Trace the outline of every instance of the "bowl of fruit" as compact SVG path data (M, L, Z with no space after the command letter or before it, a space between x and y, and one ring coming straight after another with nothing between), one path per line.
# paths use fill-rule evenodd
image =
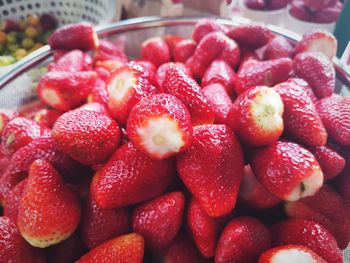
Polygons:
M171 19L152 17L124 21L102 27L96 32L90 24L82 23L69 25L55 31L48 40L49 45L21 60L14 70L0 79L0 203L3 209L0 218L0 259L5 262L244 262L302 263L345 262L350 259L346 252L350 239L350 117L349 78L336 56L337 41L329 32L318 30L300 36L273 26L264 26L237 20L186 18ZM26 71L43 66L48 70L34 79Z

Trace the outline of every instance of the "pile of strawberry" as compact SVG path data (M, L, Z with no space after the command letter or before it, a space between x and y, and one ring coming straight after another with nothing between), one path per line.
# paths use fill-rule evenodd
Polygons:
M191 39L171 35L147 39L141 46L141 58L130 62L122 49L112 42L98 39L92 27L87 24L75 24L59 29L50 37L49 42L54 51L54 61L48 67L49 71L40 79L37 90L40 101L20 110L0 110L0 131L2 146L0 156L0 201L4 209L0 220L0 262L154 262L191 263L212 261L250 263L315 262L342 263L342 252L350 242L350 99L334 94L335 71L331 60L336 53L337 42L331 34L317 30L306 34L295 46L263 26L250 24L226 28L206 18L195 26Z

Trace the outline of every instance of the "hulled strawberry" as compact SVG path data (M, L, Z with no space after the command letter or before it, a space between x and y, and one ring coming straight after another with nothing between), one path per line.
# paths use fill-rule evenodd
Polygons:
M61 27L58 29L49 37L48 42L52 49L64 49L69 50L76 49L89 50L94 49L99 46L99 41L96 33L92 25L87 23L76 23Z
M229 222L222 232L219 239L215 254L215 262L222 263L220 262L247 263L253 263L257 261L260 254L270 248L271 243L269 231L264 225L254 218L248 217L238 217Z
M335 140L338 143L344 145L350 145L350 98L334 94L330 97L325 98L316 103L317 110L328 133L331 139Z
M162 64L170 61L171 60L171 56L169 48L166 42L162 38L158 37L154 37L148 39L142 43L141 48L141 56L142 58L151 62L156 66L160 66Z
M90 91L94 85L97 79L97 73L93 71L81 71L79 72L49 72L44 75L40 80L37 88L37 92L39 97L41 101L57 110L67 111L76 107L85 102Z
M153 160L145 154L141 152L131 143L126 143L121 146L113 155L106 164L94 177L91 186L91 191L92 197L101 208L110 208L121 207L145 201L155 197L162 193L170 184L174 176L174 165L173 160L169 159L163 160Z
M216 32L216 31L220 32L224 32L224 30L223 26L219 24L213 19L201 19L201 20L197 22L193 30L192 35L192 39L197 43L199 43L201 39L211 32Z
M167 69L165 80L163 84L163 88L164 92L168 93L175 96L182 101L187 108L191 116L191 120L193 125L207 124L213 123L214 119L214 113L212 107L208 102L202 92L200 87L195 80L190 77L178 67L174 66L169 66L168 71Z
M294 50L294 49L292 45L285 37L279 36L274 38L267 44L267 45L263 55L264 60L271 60L286 57L292 57Z
M17 111L8 109L0 109L0 136L1 136L4 129L8 122L19 115L19 113Z
M57 144L59 149L78 161L85 164L90 165L102 163L106 161L113 153L120 144L121 131L117 123L112 119L106 115L93 111L79 110L80 109L68 112L59 117L52 130L52 137Z
M50 71L64 71L75 72L80 71L91 70L93 65L93 63L92 59L89 55L85 53L80 50L73 50L66 53L59 58L56 62L57 63L50 63L48 69Z
M139 149L147 154L151 157L157 159L164 159L170 156L174 155L187 149L191 142L192 130L192 126L189 113L185 105L178 99L174 96L162 93L160 94L156 94L145 98L135 105L131 111L127 123L127 134L129 138Z
M291 244L292 245L302 245L309 248L323 258L326 262L331 263L343 263L341 250L339 248L335 239L330 232L326 229L320 224L313 221L304 220L296 219L291 219L278 223L272 227L271 231L272 235L272 241L273 245L278 246Z
M6 199L4 209L3 215L9 218L15 222L17 222L18 214L18 210L21 198L25 188L27 184L27 180L25 179L19 183L11 190Z
M78 225L80 220L80 205L78 199L64 183L61 177L51 164L43 160L36 160L30 168L27 185L24 191L20 202L17 222L20 233L31 245L44 248L62 241L68 238L74 232ZM50 209L46 209L48 204L50 204Z
M148 80L150 84L156 87L159 92L160 89L158 81L156 74L157 72L157 68L154 64L147 60L138 60L136 61L130 61L128 64L132 66L135 69L140 72L142 77ZM168 63L163 63L166 64Z
M49 128L52 128L55 122L58 118L60 116L64 113L63 112L58 110L52 109L42 109L36 113L34 117L34 121Z
M98 48L95 50L94 57L95 61L102 61L115 60L119 61L125 64L128 60L127 56L121 48L111 41L105 40L101 40L100 39Z
M209 216L217 217L228 214L235 206L239 188L243 173L243 158L241 146L232 131L225 125L204 125L194 127L192 143L188 150L178 156L177 161L177 168L180 178L198 201Z
M329 59L323 54L319 52L304 52L295 56L294 61L294 70L297 75L307 81L313 89L317 97L320 98L331 96L334 90L335 84L335 70L331 60Z
M168 69L172 67L176 67L180 70L182 71L189 76L192 77L192 73L188 67L185 64L181 63L167 62L169 63L165 63L158 67L157 71L156 72L156 78L159 89L159 90L163 90L163 85L166 77L166 73Z
M88 198L85 203L82 214L82 219L80 227L81 231L81 235L83 239L86 246L91 249L112 238L123 234L128 233L131 228L130 219L131 219L128 210L124 208L116 209L103 209L98 206L94 200L89 197Z
M173 55L175 63L176 62L180 62L185 63L193 54L196 48L196 43L191 39L185 39L176 44L176 45L174 48Z
M132 218L134 232L141 234L145 238L146 246L154 250L158 250L166 248L176 236L181 226L183 215L185 201L184 196L181 192L172 192L149 201L135 208Z
M261 254L258 263L281 263L285 262L294 263L308 262L309 263L328 263L312 250L307 247L300 245L283 245L285 246L276 247L269 250Z
M111 75L107 87L109 99L108 100L108 106L111 114L119 123L124 124L126 123L129 114L133 106L143 98L147 96L156 92L155 87L150 84L148 80L142 77L143 71L141 67L135 68L133 65L127 64L114 71Z
M96 102L100 103L106 106L107 106L108 102L108 95L106 82L101 79L97 79L94 85L91 89L89 94L87 98L87 102L89 103Z
M289 201L295 201L301 198L314 195L321 187L323 183L323 173L316 159L309 151L297 144L291 142L279 141L265 148L258 149L253 153L251 165L254 172L258 179L267 190L281 199Z
M144 252L144 240L142 236L134 233L124 235L120 236L105 242L93 249L76 261L78 263L108 263L110 262L127 263L131 262L136 263L141 263L143 258Z

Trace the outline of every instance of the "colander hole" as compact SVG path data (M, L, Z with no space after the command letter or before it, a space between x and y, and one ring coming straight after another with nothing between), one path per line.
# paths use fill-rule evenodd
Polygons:
M32 4L28 4L27 7L30 11L33 7Z
M3 12L2 12L4 16L7 16L9 14L8 10L3 10Z

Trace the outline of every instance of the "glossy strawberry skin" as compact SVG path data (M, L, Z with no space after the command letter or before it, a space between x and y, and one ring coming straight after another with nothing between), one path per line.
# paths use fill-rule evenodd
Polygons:
M219 239L215 255L215 262L251 263L256 262L260 254L270 248L270 244L271 244L269 231L264 225L255 219L250 217L238 217L229 222L222 232Z
M89 55L85 53L80 50L73 50L66 53L57 60L56 63L50 63L48 69L48 71L62 71L75 72L80 71L91 70L93 65L93 63L92 59Z
M185 63L193 54L196 48L196 44L193 40L189 39L185 39L176 44L176 45L174 48L173 56L175 62L180 62Z
M135 208L132 218L133 229L135 232L140 234L145 238L146 246L154 250L162 249L167 247L175 237L181 226L185 202L184 195L180 192L173 192L161 196L147 202Z
M99 79L104 80L102 81L107 82L110 76L110 72L106 69L102 67L95 66L94 70L97 74Z
M94 57L95 61L115 60L117 60L125 63L129 60L128 59L126 55L121 48L114 43L110 41L106 40L99 40L99 45L95 52Z
M168 46L170 53L172 58L174 58L174 50L176 45L180 42L185 39L184 37L177 35L166 35L165 37L164 35L164 40Z
M338 143L344 145L350 145L350 98L340 96L335 94L330 97L325 98L316 103L317 110L328 133L330 137Z
M135 70L139 71L142 77L148 80L151 85L155 86L158 91L160 91L160 87L159 87L156 74L157 72L157 68L154 64L147 60L138 60L136 61L130 61L128 64L132 66Z
M203 208L209 216L217 217L228 214L235 206L240 183L243 175L243 161L242 150L238 141L232 131L225 125L203 125L194 127L193 139L192 144L188 150L177 157L177 168L180 178L191 192L198 200Z
M158 37L154 37L149 39L142 43L141 48L141 54L142 58L151 62L156 66L160 66L162 64L170 61L171 60L171 56L169 48L167 44L162 38Z
M10 163L11 158L3 153L3 151L0 146L0 178L1 176L6 170Z
M103 163L109 158L120 144L121 131L118 125L114 120L107 116L94 111L80 110L75 110L63 114L56 122L52 131L52 137L57 144L59 149L78 161L85 164L89 165Z
M127 263L132 262L137 263L141 263L144 253L144 240L142 236L134 233L124 235L120 236L105 242L100 245L81 257L76 263L93 263L110 262Z
M166 73L168 69L172 67L176 67L190 77L192 77L192 73L188 67L184 64L183 63L179 63L167 62L169 63L165 63L158 67L156 74L156 78L158 85L160 91L163 91L163 87L166 76Z
M108 99L108 95L106 82L101 79L97 79L94 85L91 89L89 94L87 98L87 102L92 103L92 102L96 102L101 103L101 104L106 106L107 108Z
M276 37L274 38L268 43L263 56L265 61L266 60L271 60L286 57L292 57L294 50L294 49L290 42L285 38L281 36L280 37Z
M122 207L144 201L157 196L163 192L168 187L172 180L174 175L174 167L173 160L169 159L163 160L152 160L146 155L142 153L131 143L126 143L119 148L112 156L105 166L94 176L90 189L92 197L101 208L113 208Z
M273 245L277 246L290 244L297 245L302 245L308 247L320 256L325 260L330 263L342 263L342 254L339 248L335 239L330 232L326 229L320 224L313 221L304 220L296 219L290 219L292 220L283 221L275 225L271 228L272 240Z
M294 84L296 85L303 89L309 96L314 104L318 101L318 99L315 94L313 90L308 83L304 80L300 78L290 78L285 82Z
M199 43L201 39L211 32L216 32L216 31L220 32L224 32L224 30L223 26L219 24L213 19L201 19L201 20L197 22L193 30L192 35L192 39L197 43Z
M0 203L1 207L6 205L6 200L11 190L20 182L25 178L27 174L22 172L18 172L17 170L13 169L10 167L8 167L5 172L1 175L0 180Z
M3 130L6 126L8 122L19 115L19 113L18 112L14 110L4 109L0 109L0 137L2 134Z
M17 222L19 204L22 197L23 192L27 184L27 180L23 180L14 187L8 195L5 202L4 211L3 215L7 217L15 222Z
M34 117L34 121L51 129L53 126L58 117L62 115L63 113L64 112L53 109L43 109L39 111L38 111Z
M323 54L319 52L302 52L304 53L297 54L294 59L294 70L296 75L306 80L310 85L313 89L317 97L320 98L331 96L334 90L335 84L335 72L334 67L331 61Z

